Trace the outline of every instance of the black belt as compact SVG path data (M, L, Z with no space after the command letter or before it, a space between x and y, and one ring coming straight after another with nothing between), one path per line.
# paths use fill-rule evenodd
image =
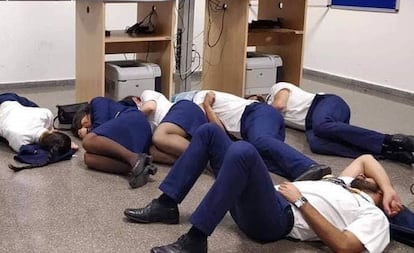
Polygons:
M292 208L290 204L286 207L286 209L285 213L286 211L287 221L288 219L287 224L287 228L285 232L285 235L288 235L291 231L293 229L294 223L294 216Z

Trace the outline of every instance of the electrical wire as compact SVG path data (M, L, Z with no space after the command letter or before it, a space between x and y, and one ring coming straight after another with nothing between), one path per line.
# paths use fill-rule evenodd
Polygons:
M132 26L127 28L125 32L129 34L130 35L141 33L153 33L155 30L155 25L152 21L152 17L153 15L157 15L155 8L155 6L153 6L152 10L140 21L136 23ZM145 23L148 18L148 20L146 24Z
M151 43L149 42L147 42L147 51L145 59L147 59L144 61L148 62L149 55L150 49L150 47Z
M202 31L192 38L188 38L187 40L183 41L182 39L178 42L180 36L185 33L186 29L184 19L181 14L180 10L184 9L184 1L180 1L177 10L176 8L177 13L178 21L181 25L181 29L178 30L174 37L175 38L174 42L175 58L176 63L180 62L180 53L182 50L182 48L186 48L191 43L193 47L195 46L193 42L199 38L199 37L205 33ZM191 53L195 54L195 58L194 55L190 66L186 70L182 70L181 64L177 64L176 69L178 73L179 77L182 81L186 80L198 70L201 66L201 55L197 50L193 48ZM197 64L194 68L193 63L197 58L198 60Z
M178 72L180 79L183 81L187 79L192 75L199 69L201 68L201 63L202 59L201 54L196 50L198 49L192 49L192 52L197 55L195 56L197 57L193 59L198 59L198 63L196 67L193 69L192 65L194 64L192 62L191 65L189 69L182 71L181 67L176 68L176 69ZM203 34L203 31L202 31L191 40L188 41L181 44L181 47L184 47L182 46L191 42L189 41L193 41L199 37ZM180 57L177 51L179 47L177 45L175 48L175 55L176 61L177 63L180 59L178 58ZM195 47L195 44L193 44L193 47ZM194 62L194 61L195 60L191 61Z
M183 1L179 1L178 9L177 7L176 10L178 18L178 21L176 22L180 23L181 22L183 28L183 32L185 32L184 22L184 18L181 14L180 9L181 11L184 7L185 2Z
M217 45L221 38L224 28L224 20L226 8L225 7L224 8L225 4L219 5L221 4L220 1L216 0L209 0L208 7L207 6L208 14L208 26L207 41L207 45L211 48L215 47ZM215 42L214 43L210 43L210 37L212 21L211 18L211 12L213 11L215 12L222 11L221 29L220 30L219 35Z
M185 73L181 73L180 71L180 78L182 81L186 80L186 79L194 74L201 66L201 56L199 52L197 50L193 49L192 52L194 52L196 55L198 59L198 63L196 67L192 70L191 69L187 72Z

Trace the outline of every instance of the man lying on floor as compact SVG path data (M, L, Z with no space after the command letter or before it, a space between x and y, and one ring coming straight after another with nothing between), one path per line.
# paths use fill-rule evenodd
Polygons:
M307 141L312 152L320 154L333 155L352 158L355 158L363 154L371 154L379 159L388 159L404 163L409 165L414 164L414 136L402 134L386 134L350 124L351 111L349 106L342 98L337 95L331 94L315 94L305 91L293 84L285 82L280 82L273 85L267 98L267 102L282 113L285 120L286 125L299 130L305 131Z
M389 223L384 213L392 217L404 209L383 167L370 155L361 156L352 162L341 174L339 178L334 177L317 181L286 182L277 187L274 186L264 162L254 147L246 141L231 142L220 128L213 124L206 124L199 128L186 151L178 160L160 186L162 195L143 208L135 209L127 209L123 212L129 219L141 223L159 222L169 224L175 224L179 222L178 204L181 203L209 161L215 175L216 180L190 219L192 226L188 233L184 234L174 243L151 249L152 253L167 252L207 252L207 237L211 235L228 210L237 225L249 238L262 243L273 242L288 237L304 240L320 240L335 252L347 251L358 252L365 250L369 252L382 252L390 241ZM378 206L383 206L383 212Z

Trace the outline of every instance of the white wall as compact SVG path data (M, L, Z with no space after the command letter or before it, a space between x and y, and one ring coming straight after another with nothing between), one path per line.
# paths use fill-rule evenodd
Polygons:
M413 30L414 18L414 0L400 0L400 11L396 13L367 12L308 7L304 63L304 67L341 76L407 91L414 92L414 34ZM308 0L310 4L321 1Z
M414 72L414 35L412 25L414 21L414 0L400 0L400 12L396 14L338 10L312 7L308 8L305 48L304 67L311 69L407 91L414 92L411 72ZM8 83L51 80L73 79L75 75L75 6L74 1L54 2L0 2L0 83ZM136 19L134 3L120 6L112 5L107 11L107 29L121 29L133 23ZM194 40L195 48L201 53L203 36L197 36L204 30L204 1L196 1L195 10ZM326 0L308 0L308 4L326 3Z
M30 81L65 79L73 79L75 70L75 27L74 4L71 2L0 2L0 83L8 83Z

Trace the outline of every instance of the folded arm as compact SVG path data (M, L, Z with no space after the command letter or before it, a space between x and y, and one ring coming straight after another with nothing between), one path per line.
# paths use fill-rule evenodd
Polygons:
M153 100L151 100L146 102L141 105L140 109L144 114L144 115L148 117L150 115L156 110L157 105L155 101Z
M287 89L282 89L276 93L273 97L272 106L273 107L278 110L278 111L283 112L287 105L288 99L289 99L290 91Z
M223 124L219 118L217 116L214 111L212 107L215 101L215 93L212 91L210 91L206 93L202 106L202 107L206 114L206 116L209 122L217 124L221 128L225 131L225 128Z
M387 215L392 216L396 215L402 208L402 203L400 198L393 187L390 179L382 165L371 155L362 155L356 159L346 168L345 168L341 174L341 176L348 176L354 178L361 174L366 176L366 177L374 179L376 183L379 187L383 193L383 197L382 204L383 209Z

